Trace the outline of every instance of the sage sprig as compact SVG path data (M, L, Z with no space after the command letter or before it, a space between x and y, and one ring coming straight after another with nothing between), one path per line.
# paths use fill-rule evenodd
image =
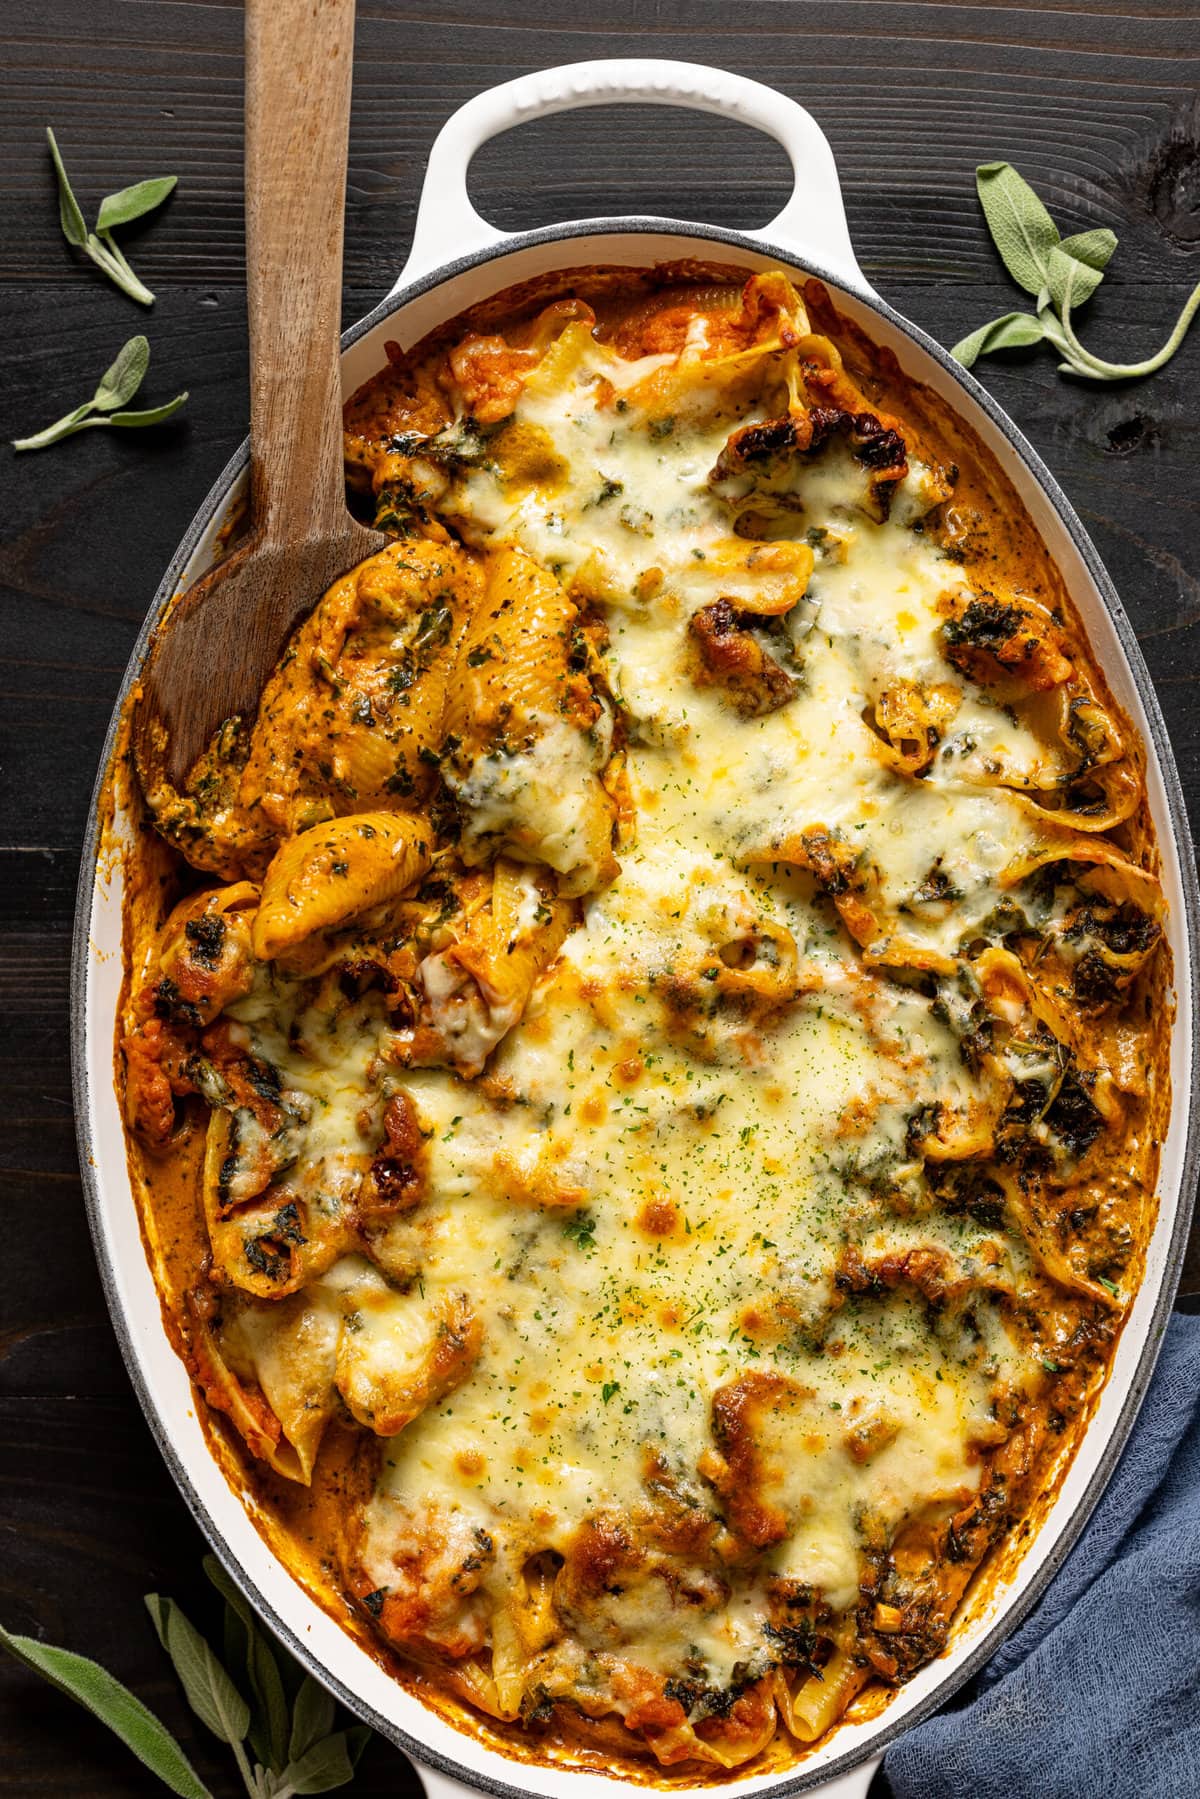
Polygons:
M365 1726L336 1729L336 1702L278 1645L269 1640L244 1597L213 1557L205 1558L205 1572L224 1599L224 1662L172 1599L149 1593L145 1602L156 1631L175 1668L189 1706L208 1730L231 1749L249 1799L285 1799L330 1791L349 1784L371 1733ZM136 1696L93 1660L0 1629L0 1647L91 1711L173 1792L185 1799L212 1799L212 1795L166 1727Z
M171 1733L134 1694L92 1659L9 1632L0 1627L0 1647L73 1699L104 1723L170 1790L186 1799L211 1799L211 1795Z
M104 198L101 202L94 231L89 230L73 191L52 129L48 126L46 134L58 185L60 225L68 243L84 252L118 288L139 303L150 307L156 297L134 272L112 235L114 230L155 210L176 186L177 178L173 176L144 180Z
M145 336L139 335L128 340L101 379L92 398L32 436L13 441L14 450L21 451L45 448L79 431L96 426L138 428L161 423L179 410L189 397L186 390L162 405L142 410L128 410L128 401L134 397L145 376L150 360L149 344Z
M1157 353L1141 362L1118 364L1093 356L1080 342L1072 323L1072 313L1088 301L1100 284L1119 239L1110 229L1100 227L1063 239L1040 198L1010 163L993 161L976 169L977 190L988 228L1010 276L1036 300L1034 312L1010 312L967 335L950 352L964 366L971 367L980 355L1048 341L1063 358L1058 370L1092 380L1115 380L1147 375L1164 365L1179 347L1200 305L1200 284L1189 297L1170 336Z

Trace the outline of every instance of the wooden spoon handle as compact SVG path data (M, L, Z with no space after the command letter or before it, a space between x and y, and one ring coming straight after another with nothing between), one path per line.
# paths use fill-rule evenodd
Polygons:
M246 0L245 194L251 387L251 517L259 541L280 545L339 535L347 524L341 433L339 350L343 234L356 0Z

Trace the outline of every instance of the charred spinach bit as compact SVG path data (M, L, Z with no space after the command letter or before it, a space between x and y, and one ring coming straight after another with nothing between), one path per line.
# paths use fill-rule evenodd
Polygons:
M290 1265L290 1259L283 1249L273 1247L273 1240L268 1234L258 1238L247 1239L244 1246L246 1260L254 1271L271 1280L277 1280L286 1273Z
M1021 627L1022 617L1020 610L991 598L970 600L960 618L947 620L943 627L944 640L952 647L963 645L994 651L1009 641Z
M941 865L943 859L939 856L934 862L925 878L915 891L913 897L916 903L930 903L945 900L956 900L963 897L962 890L957 887Z
M417 891L417 899L424 904L435 903L441 908L436 922L443 923L461 910L461 901L452 884L447 878L441 875L432 875L421 884Z
M413 639L413 646L422 668L428 665L434 651L444 645L450 637L453 625L453 614L445 604L427 607L420 616L417 629Z
M827 1639L819 1637L809 1621L778 1626L769 1622L763 1625L763 1634L776 1651L775 1658L779 1665L794 1669L800 1669L821 1678L821 1667L828 1658L830 1645Z
M1065 1145L1074 1158L1082 1157L1096 1140L1103 1128L1103 1120L1087 1091L1096 1078L1090 1073L1071 1068L1064 1077L1057 1094L1044 1115L1045 1123Z
M1092 947L1085 951L1075 966L1072 983L1074 996L1082 1005L1094 1008L1108 1005L1119 997L1122 990L1121 971L1106 960L1097 948Z
M977 935L997 940L1028 933L1031 928L1029 919L1019 905L1010 896L1004 896L980 922L977 928Z
M278 1210L274 1220L274 1231L282 1241L297 1246L305 1244L307 1240L301 1229L299 1212L296 1202L289 1202Z
M731 1668L729 1684L723 1687L708 1684L698 1679L670 1677L664 1682L663 1695L681 1705L690 1720L699 1721L705 1718L723 1718L727 1716L748 1686L766 1670L755 1674L746 1662L738 1662Z
M536 1726L549 1723L553 1717L556 1703L543 1684L539 1684L522 1696L520 1707L521 1721L527 1726Z
M1127 902L1114 910L1083 908L1071 921L1064 934L1069 942L1091 939L1073 970L1073 986L1075 997L1086 1006L1098 1008L1116 1001L1125 992L1137 970L1122 967L1108 958L1146 955L1161 933L1155 921Z
M195 1054L188 1057L183 1066L183 1076L212 1108L228 1105L232 1096L227 1083L214 1066L203 1055Z
M959 1055L964 1064L974 1072L979 1068L983 1055L992 1047L995 1024L985 1004L968 975L963 974L952 980L938 980L930 1010L932 1016L947 1027L959 1039ZM980 928L986 937L987 924Z
M1076 772L1081 773L1097 760L1109 740L1108 722L1090 697L1077 696L1068 703L1067 735L1080 751L1081 757L1080 767Z
M1088 1272L1100 1282L1113 1282L1125 1272L1134 1246L1133 1234L1127 1225L1112 1224L1107 1226L1103 1233L1105 1241L1100 1244L1088 1264Z
M1099 937L1113 954L1140 953L1150 948L1159 936L1159 928L1155 921L1128 901L1112 910L1084 908L1072 921L1064 934L1069 941L1091 936Z
M906 444L898 431L883 426L876 416L864 412L855 417L853 423L853 456L866 468L873 471L893 467L906 460Z
M416 528L416 515L410 500L395 489L390 488L381 490L377 503L374 520L375 529L390 533L402 540L412 536Z
M215 968L224 945L226 934L225 920L216 912L206 911L197 918L186 922L185 935L194 947L196 959L210 969Z
M238 1171L239 1161L236 1137L233 1146L222 1161L218 1175L218 1202L223 1209L229 1206L231 1199L231 1188ZM236 1129L231 1121L231 1130Z
M967 1518L958 1527L953 1523L947 1528L946 1551L949 1560L960 1563L979 1559L982 1547L994 1540L1008 1527L1008 1493L1006 1475L996 1472L988 1488L980 1495ZM976 1540L980 1532L985 1542L980 1546Z
M163 976L154 989L154 1009L157 1016L165 1021L188 1027L199 1028L203 1022L198 1008L194 1002L184 1000L175 981L167 976Z
M452 470L459 467L489 467L488 443L490 435L473 417L455 422L421 443L418 453Z
M947 1166L929 1171L930 1184L941 1210L953 1216L966 1216L985 1229L1000 1230L1004 1223L1005 1196L1002 1187L981 1168L966 1164L960 1167Z
M259 1097L274 1104L279 1104L281 1096L281 1075L274 1066L260 1058L251 1057L247 1065L250 1084Z
M910 1116L906 1128L906 1146L910 1152L915 1151L917 1145L925 1138L936 1135L940 1127L942 1116L942 1105L936 1101L920 1105Z
M620 481L610 477L604 477L600 487L595 495L585 503L583 510L588 510L606 503L613 498L624 492L624 484Z
M418 431L411 430L394 434L387 440L387 447L390 451L403 455L411 455L422 449L430 440L427 435Z
M475 1573L484 1567L485 1563L494 1553L494 1540L486 1530L479 1526L474 1526L472 1533L477 1548L465 1557L461 1564L461 1573Z

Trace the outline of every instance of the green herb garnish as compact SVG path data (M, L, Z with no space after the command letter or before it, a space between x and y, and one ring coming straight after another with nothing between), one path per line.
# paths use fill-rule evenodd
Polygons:
M47 126L47 139L58 183L60 224L68 243L81 250L127 295L143 305L153 305L154 295L137 276L122 253L112 234L115 228L129 223L156 209L176 186L177 178L173 176L144 180L104 198L101 202L94 231L89 231L72 189L52 129Z
M1081 345L1072 324L1072 311L1085 303L1098 288L1118 241L1113 231L1101 227L1063 239L1041 200L1010 163L998 162L981 165L976 170L977 191L992 238L1011 277L1035 299L1035 312L1011 312L985 325L958 342L950 353L967 368L981 355L1048 341L1063 357L1058 371L1094 380L1115 380L1148 375L1161 367L1175 354L1200 306L1200 284L1191 293L1167 341L1155 355L1137 363L1117 364L1095 357Z
M174 1601L155 1594L146 1595L146 1605L160 1639L175 1668L190 1707L210 1731L232 1749L249 1799L291 1799L295 1795L323 1793L348 1784L371 1733L364 1725L335 1731L336 1701L262 1632L251 1607L214 1557L205 1557L205 1573L225 1599L224 1658L222 1662ZM186 1799L213 1799L171 1732L121 1683L91 1659L0 1629L0 1647L86 1708L106 1725L168 1789Z
M579 1212L563 1222L562 1227L563 1234L574 1242L578 1248L586 1252L593 1250L596 1244L594 1219L587 1212Z
M188 398L187 390L162 405L144 410L126 411L127 403L139 389L148 367L150 354L147 338L140 335L132 338L123 346L114 362L102 377L93 397L36 434L13 442L14 449L21 451L47 447L81 430L97 426L136 428L161 423L181 408Z

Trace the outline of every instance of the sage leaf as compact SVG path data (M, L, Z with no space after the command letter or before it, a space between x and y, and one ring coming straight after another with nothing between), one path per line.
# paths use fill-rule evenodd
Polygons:
M1061 251L1093 269L1104 272L1118 244L1116 234L1106 228L1096 228L1062 239L1058 247Z
M1063 332L1060 321L1049 304L1044 308L1039 310L1039 321L1042 326L1045 340L1064 355L1071 355L1070 347Z
M1137 363L1116 364L1094 356L1079 342L1070 322L1078 264L1074 264L1067 278L1061 312L1061 324L1072 372L1090 379L1116 380L1146 376L1161 367L1176 353L1200 307L1200 283L1193 291L1184 305L1174 327L1167 340L1155 354Z
M85 422L89 425L105 424L123 428L138 428L160 424L172 416L188 401L189 393L185 390L169 401L158 406L143 410L110 412L105 418L94 418Z
M289 1762L294 1763L302 1759L314 1745L332 1732L336 1713L336 1705L332 1695L309 1675L305 1675L293 1707L291 1733L288 1749Z
M252 1746L260 1761L278 1773L289 1757L289 1712L279 1667L271 1647L261 1632L252 1607L217 1559L209 1554L203 1561L204 1571L239 1622L246 1673L257 1706L249 1734ZM236 1633L227 1630L226 1643Z
M189 396L185 390L169 402L147 410L117 411L98 416L94 413L92 402L88 402L37 434L21 440L12 440L12 447L18 451L42 449L80 431L95 427L142 428L164 422L185 404Z
M71 188L53 130L47 125L46 135L57 180L58 188L60 222L63 233L69 243L76 247L82 248L86 245L88 234L84 218Z
M1011 312L981 327L958 342L951 350L951 355L964 367L971 367L979 355L999 350L1026 347L1040 342L1045 334L1042 320L1028 313Z
M1058 372L1092 380L1119 380L1149 375L1164 365L1177 351L1200 308L1200 284L1187 299L1166 342L1155 354L1137 363L1116 364L1094 356L1081 344L1071 322L1072 310L1084 304L1098 287L1119 240L1109 228L1094 228L1062 240L1052 219L1027 182L1008 163L996 162L977 167L977 189L990 231L1013 278L1035 296L1036 321L1025 314L1008 314L962 339L950 353L965 366L971 366L979 355L1036 341L1039 334L1063 356Z
M1061 322L1052 309L1048 307L1040 316L1046 340L1066 359L1058 365L1058 373L1082 375L1091 377L1091 371L1079 360L1071 346Z
M1044 205L1030 186L1008 162L995 162L977 166L976 172L977 191L992 237L1008 271L1019 285L1036 297L1049 282L1049 253L1060 241L1060 234Z
M148 340L141 334L128 340L102 378L96 390L92 405L100 410L109 411L125 406L137 391L147 371L150 355Z
M177 177L172 176L144 180L105 197L101 202L96 223L96 233L102 234L145 215L160 206L177 184Z
M93 409L90 400L37 433L25 438L12 441L12 446L17 452L46 448L84 428Z
M118 1680L89 1658L0 1629L0 1647L82 1706L103 1722L162 1783L183 1799L212 1799L211 1794L194 1770L177 1741L150 1710Z
M249 1730L250 1708L211 1649L173 1600L151 1593L144 1599L159 1637L176 1670L191 1708L212 1733L228 1745L240 1747Z
M86 253L120 290L141 304L152 305L155 297L152 291L142 283L121 253L110 235L106 234L103 241L94 234L89 234L85 245Z
M305 1795L323 1793L348 1784L353 1778L356 1765L372 1733L365 1727L355 1727L349 1730L338 1732L319 1741L303 1756L288 1765L283 1771L280 1798L285 1794Z
M226 1603L223 1610L222 1650L224 1663L227 1668L240 1668L246 1665L248 1654L248 1639L244 1624L232 1605Z
M1069 280L1071 287L1071 306L1079 306L1089 299L1103 279L1103 270L1065 253L1061 245L1052 249L1049 260L1049 293L1054 306L1061 314Z
M148 306L154 304L154 294L134 272L112 236L113 228L142 216L161 204L177 183L176 176L153 178L135 184L106 197L101 203L95 229L90 231L71 187L52 128L47 126L46 134L58 185L60 223L65 237L71 245L82 250L115 285L138 303Z

